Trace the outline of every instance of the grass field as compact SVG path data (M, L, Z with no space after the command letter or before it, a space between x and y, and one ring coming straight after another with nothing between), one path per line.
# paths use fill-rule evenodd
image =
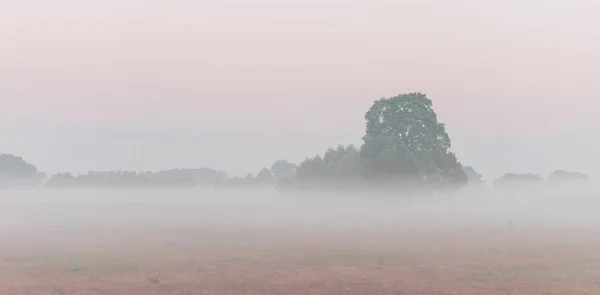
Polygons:
M567 199L562 203L540 204L518 196L481 196L433 199L419 202L369 200L367 196L355 199L320 196L283 196L267 192L178 192L156 191L131 192L99 191L74 191L70 192L27 192L5 196L0 208L0 295L48 295L95 294L100 295L195 294L387 294L391 295L428 294L536 295L573 294L600 295L600 220L591 202L586 205Z
M123 230L57 230L12 232L1 235L0 295L43 294L279 294L485 294L600 294L600 234L593 230L514 228L500 227L482 228L446 227L407 228L384 232L346 231L284 231L183 228L127 231Z

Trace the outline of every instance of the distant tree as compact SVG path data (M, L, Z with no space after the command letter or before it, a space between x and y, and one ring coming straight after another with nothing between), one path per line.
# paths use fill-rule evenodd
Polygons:
M278 180L294 178L296 174L296 171L297 165L287 161L289 160L277 160L272 164L271 169L272 176Z
M226 177L220 177L216 179L215 180L212 185L214 187L221 187L225 186L228 180L228 178Z
M251 184L255 182L255 178L252 173L248 173L244 179L244 182L248 184Z
M59 173L54 175L45 183L45 187L54 188L71 187L78 184L76 178L70 173Z
M410 93L376 100L365 115L366 125L366 133L363 139L362 158L367 175L372 178L408 179L427 184L439 186L461 186L468 181L460 163L450 150L451 144L450 138L446 132L444 124L438 121L432 102L424 93Z
M269 184L273 182L273 177L270 170L266 168L264 168L257 174L256 179L256 181L260 184Z
M4 187L37 185L43 181L47 176L43 173L38 171L35 166L27 162L21 157L16 156L9 154L0 154L0 186Z
M223 184L224 187L237 187L244 186L245 184L245 182L243 178L237 177L232 177L225 181Z
M482 175L477 172L476 171L473 167L469 166L463 166L463 170L465 173L467 177L469 183L480 183L484 180L482 180Z
M197 185L204 186L211 186L221 179L227 178L227 174L222 171L204 167L205 168L191 169L174 169L159 171L159 174L164 177L174 178L188 178Z
M524 174L514 173L506 173L494 182L495 187L524 186L540 183L543 179L542 177L536 174L528 173Z
M325 176L325 167L323 159L320 155L317 155L312 158L308 158L301 162L296 171L296 177L300 179L314 179L321 178Z
M356 178L361 176L360 165L360 151L352 145L344 146L340 145L335 149L331 148L327 150L323 156L318 155L313 158L308 158L299 165L297 169L297 179L327 179L331 180L335 179L339 180Z
M187 173L176 173L171 169L166 171L151 172L149 171L144 172L126 171L91 171L85 174L74 176L69 173L65 173L53 175L46 183L45 186L50 188L63 187L113 187L117 188L138 187L192 187L196 186L196 182Z
M48 176L46 173L42 172L37 172L37 179L41 181L43 181L47 180Z
M577 172L572 172L561 170L557 170L552 173L548 178L549 181L554 182L588 182L589 180L589 176L583 173Z
M330 178L341 178L345 179L358 177L361 175L360 166L360 151L353 145L349 145L345 147L340 145L335 149L330 148L324 155L323 160L325 166L324 169Z
M25 161L23 158L8 154L0 154L0 176L7 178L17 179L19 178L23 179L24 178L34 179L38 177L38 173L37 168L33 165Z

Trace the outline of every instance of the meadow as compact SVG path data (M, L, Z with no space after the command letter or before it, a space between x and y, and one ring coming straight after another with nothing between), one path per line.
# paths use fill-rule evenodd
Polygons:
M542 210L540 206L509 206L510 202L469 201L472 206L467 210L466 201L455 200L416 202L377 201L326 199L315 196L301 199L296 196L283 197L272 192L245 192L211 193L198 198L198 192L81 192L19 193L3 198L2 209L3 226L0 232L0 294L111 294L407 294L600 294L600 230L591 214L568 214L555 208ZM524 218L530 211L535 218Z

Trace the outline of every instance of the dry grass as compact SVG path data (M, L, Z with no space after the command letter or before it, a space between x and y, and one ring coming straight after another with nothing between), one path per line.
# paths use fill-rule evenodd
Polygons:
M0 295L49 294L63 295L81 294L233 294L383 294L398 295L421 294L524 294L600 294L600 239L597 230L574 230L483 228L456 228L407 229L382 232L294 232L211 230L193 229L142 231L46 231L13 233L0 235Z

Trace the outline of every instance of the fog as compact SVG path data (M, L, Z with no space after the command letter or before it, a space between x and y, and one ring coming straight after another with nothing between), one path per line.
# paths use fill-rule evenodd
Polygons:
M600 225L600 215L597 214L600 202L595 188L553 187L530 189L501 190L483 187L464 188L461 192L451 194L394 196L372 193L282 193L272 189L223 190L209 189L177 190L41 190L5 191L0 198L0 219L3 233L43 230L78 230L83 229L128 230L195 228L222 228L250 230L301 230L306 231L333 230L370 231L418 228L423 230L449 226L505 228L509 226L516 228L555 227L587 227Z

